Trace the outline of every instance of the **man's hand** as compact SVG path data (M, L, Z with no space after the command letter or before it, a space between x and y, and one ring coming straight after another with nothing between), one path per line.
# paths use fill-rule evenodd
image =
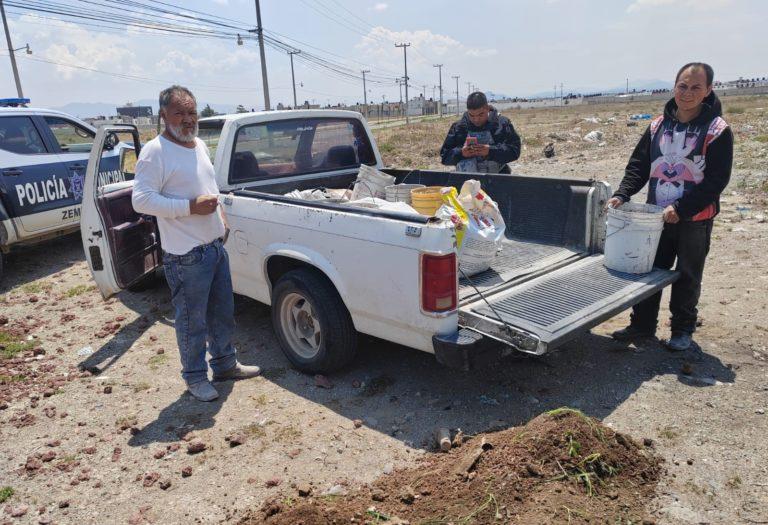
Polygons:
M218 195L201 195L194 199L190 199L189 204L191 214L205 215L213 213L218 207Z
M624 202L623 198L617 197L611 197L606 203L605 209L612 208L617 208L621 206Z
M490 146L486 144L476 144L472 148L475 156L486 157L489 155L490 150Z
M674 206L670 205L663 210L663 218L664 222L672 224L678 223L681 220Z
M468 158L475 157L474 149L473 145L469 144L465 144L462 149L461 151L462 155L464 158Z

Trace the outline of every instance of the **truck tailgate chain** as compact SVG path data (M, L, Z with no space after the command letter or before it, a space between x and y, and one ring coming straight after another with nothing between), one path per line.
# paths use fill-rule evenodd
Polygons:
M464 278L472 287L485 303L496 317L499 322L508 330L513 334L517 331L503 319L501 315L499 315L492 305L465 272L459 267L459 270Z

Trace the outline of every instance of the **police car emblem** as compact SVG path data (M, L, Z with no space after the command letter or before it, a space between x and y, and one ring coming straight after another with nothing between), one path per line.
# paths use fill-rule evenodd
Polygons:
M70 178L70 188L76 201L81 201L83 196L84 188L84 175L80 174L76 170Z

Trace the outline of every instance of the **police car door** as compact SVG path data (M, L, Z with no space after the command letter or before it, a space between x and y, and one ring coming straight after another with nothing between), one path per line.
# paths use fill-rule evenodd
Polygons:
M0 199L6 207L10 219L16 227L20 238L36 235L47 229L57 229L61 227L61 208L72 204L67 173L52 145L45 140L46 134L36 116L27 114L7 114L0 117L0 190L3 194Z
M136 213L131 202L135 164L140 148L138 129L131 125L102 126L97 132L87 165L85 175L81 220L81 236L89 268L102 295L106 298L149 277L161 264L160 240L154 218ZM111 172L105 166L114 161L102 154L116 147L121 146L118 168L120 176L104 175Z
M69 206L61 210L62 221L66 223L77 223L80 219L86 166L94 143L95 133L89 129L69 119L56 115L45 115L39 118L44 120L46 129L50 131L50 140L58 150L59 158L66 171L71 201ZM113 147L103 151L100 173L114 182L123 180L119 168L119 154L120 148Z

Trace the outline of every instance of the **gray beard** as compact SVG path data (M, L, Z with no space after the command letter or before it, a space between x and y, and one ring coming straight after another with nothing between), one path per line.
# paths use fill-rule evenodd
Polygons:
M183 134L181 126L173 126L166 123L166 128L173 138L180 142L184 143L188 143L193 142L196 137L198 133L198 125L196 124L194 129L191 133Z

